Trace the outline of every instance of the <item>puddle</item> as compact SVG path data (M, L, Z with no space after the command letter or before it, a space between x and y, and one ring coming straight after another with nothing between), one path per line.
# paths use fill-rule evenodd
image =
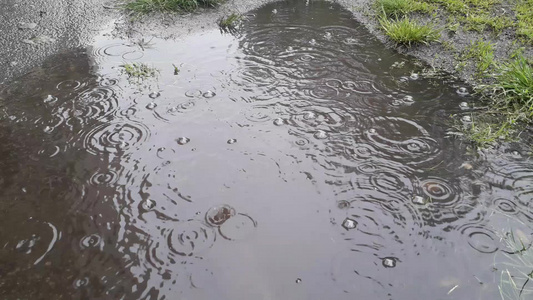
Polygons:
M532 201L533 164L517 148L484 161L471 153L465 144L448 136L450 114L468 114L468 103L475 100L452 78L432 73L416 61L386 49L336 3L292 1L270 4L249 13L237 36L212 31L188 37L180 41L153 39L126 41L100 37L93 47L54 57L0 91L0 180L3 216L1 220L0 274L1 296L9 298L55 297L129 299L337 299L498 299L502 243L498 234L510 229L520 229L525 238L531 238ZM124 70L124 64L143 64L158 71L146 78L131 78Z

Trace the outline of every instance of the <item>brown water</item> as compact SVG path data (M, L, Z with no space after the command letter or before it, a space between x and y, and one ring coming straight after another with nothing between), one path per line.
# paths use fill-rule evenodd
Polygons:
M436 74L412 59L387 50L341 7L329 2L291 1L271 4L250 13L237 36L212 31L175 41L146 38L143 47L136 41L111 40L105 35L100 36L94 47L50 58L44 65L2 89L0 96L0 294L2 299L442 299L501 299L498 290L501 272L509 266L500 237L510 230L518 231L527 243L532 237L533 164L519 144L478 154L450 134L450 114L471 114L460 103L476 100L457 92L463 85L444 74ZM120 65L143 62L160 70L159 76L138 81L127 77ZM173 64L180 68L175 76Z

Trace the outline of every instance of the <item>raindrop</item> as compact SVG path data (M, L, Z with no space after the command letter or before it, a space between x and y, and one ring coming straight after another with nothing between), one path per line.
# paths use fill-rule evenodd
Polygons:
M466 102L461 102L460 104L460 108L463 109L468 109L469 107L468 103Z
M156 207L156 203L155 201L151 199L146 199L148 200L143 201L141 205L142 209L149 211Z
M274 119L273 123L275 124L273 125L280 126L285 124L285 121L281 118L277 118L275 119Z
M469 95L469 94L468 90L464 87L459 87L461 88L457 89L456 93L461 96L465 96Z
M74 288L81 288L87 286L89 283L89 278L85 277L84 278L78 279L74 281Z
M298 284L302 282L302 279L298 278L297 278L295 282Z
M277 14L278 10L277 12L277 9L273 9L272 12L272 14Z
M410 75L410 78L411 80L415 80L419 79L419 75L417 73L413 73Z
M51 133L54 129L54 127L48 126L47 126L42 130L46 133Z
M240 240L244 239L252 234L257 226L257 223L250 216L243 214L239 213L225 221L219 228L219 231L222 237L229 240Z
M465 122L472 122L472 120L471 116L467 115L466 115L462 117L462 121Z
M175 141L180 145L184 145L190 142L190 139L186 137L180 137Z
M341 226L347 230L355 229L357 225L357 222L355 220L348 218L346 218L343 222Z
M332 38L332 34L330 32L326 32L324 36L325 39L330 40Z
M153 93L152 91L149 95L149 97L153 99L157 98L161 95L160 92L153 91Z
M96 247L101 244L101 237L97 234L90 234L92 235L88 235L82 238L80 242L80 247L83 249L91 248Z
M50 95L49 95L43 99L43 102L48 104L52 104L56 102L58 99L57 97Z
M424 205L425 203L424 198L421 196L415 196L414 198L413 196L412 202L415 204L420 205Z
M208 224L216 227L221 225L236 214L236 213L235 209L228 205L219 205L221 206L216 206L209 209L206 214L205 217L206 221Z
M204 93L203 92L203 97L206 98L212 98L217 94L214 92L209 90L207 91Z
M376 129L372 128L368 130L368 133L371 134L376 134L377 133Z
M396 260L395 258L387 257L382 260L382 263L385 268L394 268L396 265Z
M340 200L342 201L338 201L337 206L340 209L345 209L349 208L351 204L349 203L351 202L344 200Z
M520 152L519 152L515 150L511 152L511 155L515 157L521 157L521 156Z
M152 102L150 102L146 107L146 108L151 110L155 108L157 105L156 103Z
M406 103L410 103L414 102L414 100L412 96L408 95L407 95L401 100Z
M314 137L317 139L325 139L329 136L328 135L325 131L321 130L317 130L319 131L315 132Z
M233 144L237 142L237 140L235 139L229 139L227 142L227 144Z
M315 39L311 39L310 42L311 45L316 45L317 43Z

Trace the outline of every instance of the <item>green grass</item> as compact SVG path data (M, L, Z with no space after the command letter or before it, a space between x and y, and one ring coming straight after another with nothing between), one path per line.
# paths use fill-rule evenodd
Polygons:
M423 12L428 13L437 8L427 3L414 0L376 0L375 7L377 11L384 14L389 17L400 17L412 12Z
M501 72L497 77L497 82L491 86L499 100L503 105L517 111L525 112L528 118L529 117L533 116L533 66L529 60L523 56L520 56L500 66Z
M521 36L529 43L533 45L533 0L519 0L516 6L515 10L518 24L517 25L517 34Z
M514 300L531 299L533 292L533 249L531 244L526 235L518 230L516 234L512 231L499 237L504 244L504 248L501 252L505 259L503 263L506 269L501 272L499 287L498 286L502 300Z
M190 12L195 10L201 7L213 7L221 3L221 0L134 0L127 3L123 7L127 10L138 13L148 13L157 11L162 12Z
M129 64L125 64L120 67L124 68L122 70L123 73L128 75L128 77L138 79L143 79L156 76L159 72L156 68L150 67L147 65L143 63L133 63Z
M512 20L506 17L500 16L491 16L483 11L479 13L473 13L469 14L462 18L463 23L465 23L465 30L470 31L482 32L488 29L492 29L496 33L500 33L503 29L508 28L514 26Z
M486 42L479 40L475 42L471 42L470 46L466 48L464 53L461 58L464 60L474 60L478 74L485 72L494 65L494 46L491 42Z
M412 20L407 17L395 20L388 19L382 16L379 20L382 28L387 36L397 43L402 45L411 46L417 44L429 44L430 42L437 41L440 37L439 32L429 25L421 24L416 21Z
M233 13L228 16L221 18L218 22L218 24L221 30L227 32L231 32L235 30L241 21L242 21L243 17L241 14Z

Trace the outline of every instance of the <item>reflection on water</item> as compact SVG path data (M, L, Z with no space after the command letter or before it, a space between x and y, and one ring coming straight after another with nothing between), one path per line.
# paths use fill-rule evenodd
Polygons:
M387 50L335 3L294 1L270 4L250 13L238 37L212 32L192 36L181 42L153 39L149 48L132 42L101 38L93 48L52 58L43 66L1 90L0 117L0 179L3 216L1 220L0 281L2 298L21 298L210 299L498 299L499 265L502 246L499 236L504 230L519 229L529 238L532 231L526 224L532 220L533 164L515 148L486 160L471 154L464 144L446 136L448 116L453 113L468 114L468 91L451 78L433 73L417 62ZM157 77L134 81L121 71L124 62L142 62L159 70Z

